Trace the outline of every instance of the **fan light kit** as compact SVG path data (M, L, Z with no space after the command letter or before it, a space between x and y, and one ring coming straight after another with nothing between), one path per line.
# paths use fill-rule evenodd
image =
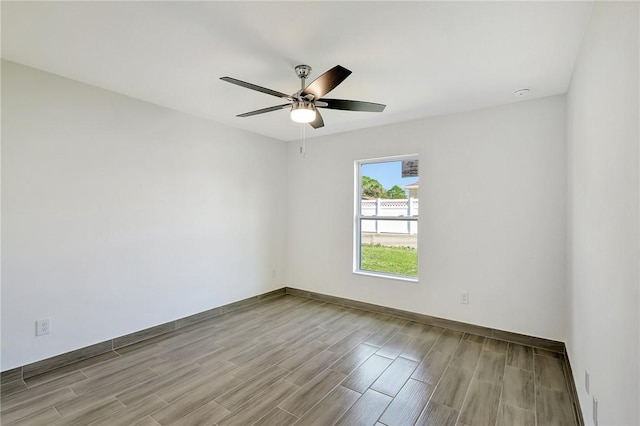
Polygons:
M311 71L311 67L307 65L297 65L295 69L296 74L301 80L301 89L290 95L229 77L221 77L221 80L253 90L284 99L287 103L257 110L238 115L238 117L246 117L279 110L291 107L290 117L294 122L303 123L308 123L315 129L325 126L323 119L317 108L322 108L351 111L382 112L386 106L382 104L351 100L322 98L336 87L350 75L351 71L339 65L336 66L323 74L306 87L305 82Z
M294 122L301 123L309 123L315 120L317 115L315 106L312 103L296 102L292 105L292 109L290 114L291 118Z

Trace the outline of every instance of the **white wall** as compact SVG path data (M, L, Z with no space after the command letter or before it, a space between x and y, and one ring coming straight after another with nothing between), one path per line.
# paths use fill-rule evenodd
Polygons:
M638 96L639 60L638 3L595 2L590 21L568 93L569 225L569 311L568 350L586 423L593 424L590 396L586 394L584 383L585 368L590 370L592 392L599 400L599 425L640 425L640 390L639 241L639 163Z
M288 249L286 282L289 286L530 335L565 340L565 318L566 150L565 97L558 96L476 111L308 140L305 159L300 156L298 143L291 143L288 150L288 175L296 177L288 181ZM415 153L420 156L419 284L353 274L354 160ZM459 304L459 293L470 291L470 305ZM332 199L333 209L321 208Z
M286 143L223 126L9 62L2 62L2 371L281 287L285 250L284 203L272 195L286 185ZM49 317L53 323L51 335L34 338L34 320ZM273 279L273 268L279 275Z

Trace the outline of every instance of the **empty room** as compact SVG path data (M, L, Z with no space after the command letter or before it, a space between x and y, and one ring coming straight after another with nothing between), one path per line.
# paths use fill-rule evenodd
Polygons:
M610 1L419 2L1 1L1 350L0 425L180 425L455 426L640 425L640 3Z

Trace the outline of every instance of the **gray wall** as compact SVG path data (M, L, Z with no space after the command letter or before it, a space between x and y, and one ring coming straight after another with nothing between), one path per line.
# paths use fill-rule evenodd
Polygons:
M586 394L584 383L585 368L590 371L591 393L599 399L599 425L640 425L640 385L639 210L640 187L639 182L639 74L639 6L637 2L596 2L576 66L568 95L569 193L569 274L568 297L570 307L567 322L569 326L567 343L580 400L587 424L592 424L592 396Z
M285 187L287 144L180 113L6 61L2 63L2 370L25 364L281 287L285 252L284 202L273 195L274 189ZM35 338L35 319L51 318L52 334Z
M563 340L565 335L566 136L564 95L469 112L308 140L305 159L300 156L297 143L292 143L288 150L288 182L288 231L287 284L304 289L535 336ZM419 282L414 283L353 274L354 182L354 161L403 154L419 154L420 163ZM460 305L460 294L469 291L470 304ZM326 208L327 199L332 201L332 208Z

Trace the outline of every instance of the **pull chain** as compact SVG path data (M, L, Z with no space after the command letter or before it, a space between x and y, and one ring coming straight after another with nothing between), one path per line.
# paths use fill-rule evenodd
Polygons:
M301 125L302 129L302 141L300 149L300 153L303 159L304 158L306 157L306 128L305 124L303 124Z

